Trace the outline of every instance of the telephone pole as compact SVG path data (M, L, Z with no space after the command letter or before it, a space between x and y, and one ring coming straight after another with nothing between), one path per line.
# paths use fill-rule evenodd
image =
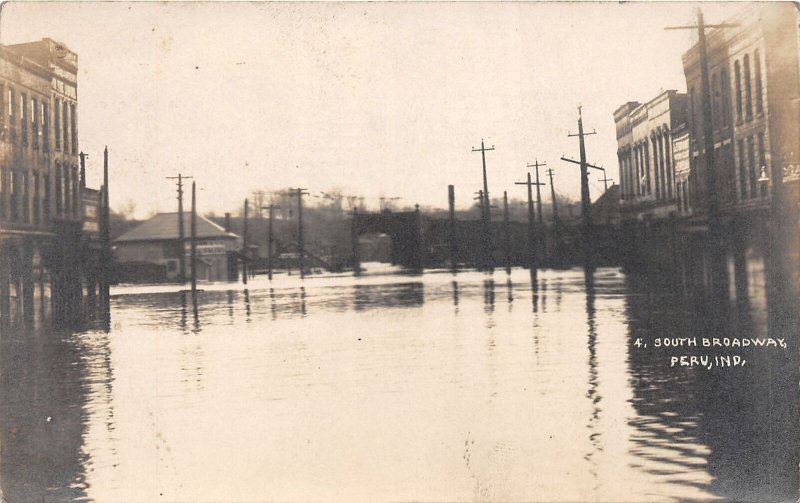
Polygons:
M560 228L560 220L558 213L556 194L553 181L553 170L548 168L547 172L550 180L552 209L553 217L553 227L555 238L555 245L554 254L557 258L557 260L560 264L563 262L561 241Z
M504 220L504 233L505 263L505 267L507 275L511 275L511 244L510 231L509 212L507 191L503 191L503 195L504 213L503 212Z
M591 203L589 189L588 168L592 168L602 170L602 168L589 164L586 159L585 140L585 136L596 134L596 130L585 134L583 127L582 116L582 107L578 106L578 134L568 134L568 137L579 137L579 144L580 162L562 156L562 160L580 165L581 183L581 204L582 234L584 261L586 266L591 268L592 251L592 228Z
M103 186L101 194L102 201L101 214L101 232L102 256L100 290L101 304L106 310L108 306L110 294L109 283L111 255L110 244L110 215L109 192L108 148L107 145L104 149L103 180Z
M268 243L267 257L268 277L269 281L273 279L272 262L273 236L273 216L275 207L272 203L267 206L262 206L262 209L268 209L268 238L267 245Z
M192 183L191 206L190 235L190 244L191 286L191 290L193 294L196 292L197 284L197 248L196 237L197 233L196 224L196 185L194 181Z
M480 149L472 148L472 152L476 152L480 151L482 156L482 168L483 182L482 201L481 205L482 211L482 217L484 229L484 236L483 245L485 249L484 255L488 262L487 266L490 271L493 269L492 258L492 247L491 224L490 204L487 173L485 155L486 151L490 151L494 150L493 144L490 148L485 147L484 141L482 138Z
M544 185L544 183L540 183L539 174L539 167L545 167L547 162L539 164L537 158L533 165L528 164L527 167L534 167L536 176L536 209L539 229L541 234L540 237L539 247L540 251L540 257L544 257L546 254L546 234L543 221L542 202L540 190L540 186Z
M607 181L608 182L610 181L613 182L613 179L608 179L607 176L605 169L603 169L603 179L599 180L602 181L604 184L604 191L605 193L608 189Z
M248 270L247 263L249 258L248 255L248 207L249 209L248 199L246 198L243 205L243 239L242 262L242 268L243 284L247 285L248 279Z
M177 180L178 219L179 242L180 246L179 261L179 281L184 284L186 280L185 247L185 235L183 213L183 179L192 179L192 176L184 176L180 173L176 176L165 178L172 180Z
M294 189L289 189L291 197L298 197L298 248L299 260L300 276L302 280L305 274L304 267L304 257L305 253L304 246L304 237L302 213L303 206L302 202L304 196L309 194L305 188L298 188Z
M450 250L451 270L454 275L458 270L457 257L456 227L455 212L455 196L454 185L448 185L448 195L449 217L449 232Z
M724 24L709 25L705 24L702 10L697 8L697 24L692 26L685 26L667 27L666 30L679 30L686 29L697 30L702 99L703 146L706 168L709 232L711 240L711 252L716 255L721 251L721 239L718 202L717 172L715 161L713 130L713 118L711 104L712 97L710 84L705 30L709 28L726 28L738 26L737 24ZM712 286L721 296L726 282L725 276L727 272L722 261L712 258Z
M544 184L531 181L531 173L527 172L527 182L515 182L516 185L527 185L528 207L528 242L529 264L530 272L535 277L537 273L536 256L536 227L533 203L532 188L535 184L537 188L537 194L539 194L539 186ZM539 215L541 215L540 195L537 201L539 208ZM540 229L543 233L544 228L540 225Z

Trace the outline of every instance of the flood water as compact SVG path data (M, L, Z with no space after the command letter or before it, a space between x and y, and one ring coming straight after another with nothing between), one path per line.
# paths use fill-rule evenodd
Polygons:
M706 305L685 290L608 267L587 277L582 270L541 271L534 285L525 269L489 274L475 272L341 276L254 278L248 285L206 284L196 298L171 286L113 288L109 327L99 323L74 333L44 327L4 332L1 349L0 480L7 502L74 501L120 502L137 501L658 501L691 500L793 501L798 487L797 335L783 348L653 348L655 338L788 338L770 322L763 269L748 268L747 298L732 302L722 318L709 316ZM742 354L744 367L670 367L671 355Z

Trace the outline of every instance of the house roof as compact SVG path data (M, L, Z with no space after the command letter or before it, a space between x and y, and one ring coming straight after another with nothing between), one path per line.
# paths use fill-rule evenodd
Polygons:
M178 212L159 213L117 238L115 242L179 240ZM196 221L196 235L198 239L220 238L237 239L237 235L226 231L220 226L206 218L198 215ZM186 239L190 237L191 221L191 215L188 211L183 214L184 234Z

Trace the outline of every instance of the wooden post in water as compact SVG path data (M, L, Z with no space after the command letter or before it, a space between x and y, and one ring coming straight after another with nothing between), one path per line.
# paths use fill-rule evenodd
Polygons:
M196 225L196 185L193 180L192 185L191 216L190 233L190 246L191 286L192 292L196 292L197 282L197 249L196 236L197 232Z

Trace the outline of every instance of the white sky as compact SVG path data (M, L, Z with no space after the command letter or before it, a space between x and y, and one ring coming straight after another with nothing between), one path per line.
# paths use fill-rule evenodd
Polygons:
M686 90L680 55L696 41L696 32L663 30L668 25L693 23L696 3L273 3L4 3L0 20L0 43L9 44L52 37L79 54L79 147L88 154L89 186L99 186L104 144L110 152L112 207L135 200L139 217L153 210L175 211L174 184L164 178L179 171L194 176L200 189L198 204L200 211L237 211L251 190L303 186L314 192L339 187L376 207L379 195L403 197L398 203L447 206L447 184L456 184L457 207L467 207L482 183L480 154L469 151L484 138L497 149L487 154L490 195L525 197L524 186L516 186L536 157L556 170L556 190L579 197L577 167L558 160L561 155L578 158L578 141L566 135L576 131L577 105L582 103L585 127L599 134L587 138L588 161L606 167L611 178L618 179L613 111L626 100L648 101L663 89ZM742 5L703 3L707 22L719 22ZM599 174L592 177L592 198L602 185Z

